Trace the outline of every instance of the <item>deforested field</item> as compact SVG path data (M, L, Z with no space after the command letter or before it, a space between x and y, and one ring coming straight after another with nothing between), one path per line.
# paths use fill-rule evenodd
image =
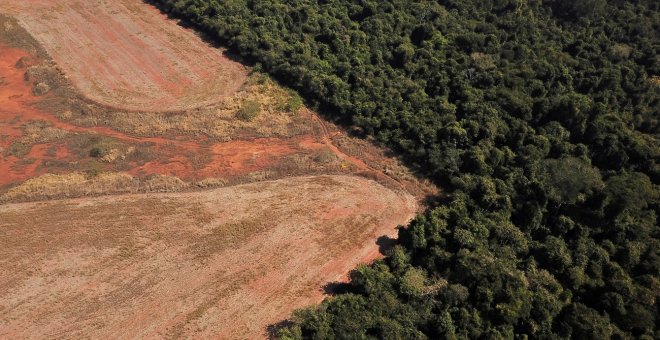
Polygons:
M138 337L257 338L265 335L268 326L286 318L293 309L321 301L325 284L344 280L348 270L378 254L379 244L396 235L395 226L410 219L416 208L414 198L390 190L370 180L352 176L314 176L255 183L191 193L128 195L34 203L0 205L0 269L5 274L0 280L0 337L5 338L134 338Z
M318 303L359 264L379 259L396 234L396 226L406 224L418 211L423 197L438 190L426 180L419 178L385 150L330 123L303 105L300 98L262 73L253 72L143 1L71 1L0 2L0 271L0 338L264 338L294 310Z
M109 1L95 0L29 1L3 1L0 5L0 10L17 18L20 22L48 52L82 92L91 99L105 105L135 110L180 110L216 102L234 92L241 86L247 75L246 68L224 56L222 50L212 47L194 34L170 21L156 9L139 1L131 0Z

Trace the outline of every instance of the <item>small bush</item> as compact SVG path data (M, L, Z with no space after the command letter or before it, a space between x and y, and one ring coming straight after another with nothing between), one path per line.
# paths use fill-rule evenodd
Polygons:
M337 157L330 149L326 148L322 150L315 154L314 158L313 158L315 162L323 164L326 164L337 160Z
M34 86L32 90L33 94L37 96L41 96L44 95L50 91L50 87L48 84L41 82Z
M237 118L243 121L251 121L258 116L261 111L261 104L256 101L251 100L245 102L241 108L236 114Z
M28 154L32 147L32 145L26 144L18 140L12 142L9 146L7 150L8 154L16 157L19 158L23 157Z
M105 157L112 152L112 150L117 148L119 146L114 141L104 138L99 138L92 144L89 150L89 156L93 158L101 159Z
M278 110L287 112L291 113L295 113L301 108L303 104L303 100L296 92L292 91L288 91L288 96L284 100L278 107Z
M96 146L92 147L89 153L90 157L97 158L101 158L108 154L108 153L110 149L104 146Z

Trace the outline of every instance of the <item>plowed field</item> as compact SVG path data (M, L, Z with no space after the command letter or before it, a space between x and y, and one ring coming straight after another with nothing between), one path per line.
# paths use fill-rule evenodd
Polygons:
M352 176L315 176L256 183L192 193L131 195L32 203L0 205L0 289L0 338L151 338L174 337L255 339L266 336L267 326L286 318L293 309L319 302L323 297L323 285L345 279L346 273L360 262L368 261L379 254L378 238L396 236L395 226L410 219L416 208L412 196L395 192L369 180Z
M46 50L85 96L99 103L124 109L153 111L178 110L214 103L236 91L246 79L246 68L224 56L223 51L207 44L189 30L184 29L168 19L156 9L137 0L64 0L60 1L22 0L18 1L0 1L0 10L17 18L21 24Z

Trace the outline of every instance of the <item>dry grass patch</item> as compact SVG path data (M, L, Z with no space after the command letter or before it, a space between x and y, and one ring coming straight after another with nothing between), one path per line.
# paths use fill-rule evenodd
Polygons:
M9 154L20 158L26 155L31 149L33 145L38 144L48 143L63 139L69 135L68 131L56 128L49 122L41 120L33 120L22 126L23 134L21 137L13 141L7 150Z
M75 197L93 194L131 192L132 184L132 176L125 174L100 174L92 178L88 178L85 174L80 173L60 174L47 174L28 180L17 186L12 188L0 197L0 201L4 202L13 201L24 201L62 197Z
M130 145L113 138L93 133L81 133L76 136L67 140L67 145L69 150L81 159L91 158L101 163L116 163L122 161L136 161L143 163L152 160L155 156L149 153L148 147L143 144Z
M44 95L50 91L59 88L67 83L65 78L57 66L50 62L46 62L27 67L25 72L24 79L33 84L33 93L38 96ZM19 66L25 66L26 62L20 59L17 63L17 67L22 68Z
M151 176L145 179L138 179L126 173L108 173L102 172L94 175L82 173L54 174L46 174L26 181L10 189L0 196L0 203L33 201L57 198L68 198L109 194L135 193L142 192L166 192L179 191L189 188L190 184L172 176L160 175Z
M313 160L317 163L322 164L326 164L335 163L339 160L336 154L330 149L326 147L315 153L314 157L313 155Z
M297 114L302 105L302 100L294 93L283 88L265 76L254 73L241 90L214 106L188 110L184 113L160 113L156 112L140 113L100 109L81 104L69 109L64 109L57 115L60 119L81 126L92 126L105 125L122 132L140 136L195 135L203 134L217 140L226 141L242 135L259 138L276 137L287 137L313 132L310 123Z
M171 192L180 191L183 189L187 189L190 185L190 184L174 176L160 175L154 175L142 181L138 181L138 191L145 192Z
M238 119L247 122L249 122L253 120L260 114L261 110L261 105L258 101L252 100L248 100L243 103L242 107L237 111L236 116Z
M202 180L195 183L196 186L200 188L206 188L221 187L226 185L229 183L226 179L222 178L207 178Z

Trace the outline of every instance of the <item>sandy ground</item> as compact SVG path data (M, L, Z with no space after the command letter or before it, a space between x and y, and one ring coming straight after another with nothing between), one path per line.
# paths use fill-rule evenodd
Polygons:
M256 183L193 193L133 195L0 205L0 285L0 338L152 338L173 337L253 339L266 336L267 326L286 318L293 309L317 303L323 298L322 285L344 279L347 272L359 263L371 260L378 255L377 238L396 235L395 227L408 221L416 209L413 197L387 189L373 181L351 176L315 176Z
M216 102L239 89L246 79L247 71L244 66L227 58L220 49L210 46L193 33L175 24L162 24L168 19L155 8L138 0L22 0L18 1L0 1L0 11L13 16L28 30L62 68L83 94L96 102L118 108L152 111L179 110Z

